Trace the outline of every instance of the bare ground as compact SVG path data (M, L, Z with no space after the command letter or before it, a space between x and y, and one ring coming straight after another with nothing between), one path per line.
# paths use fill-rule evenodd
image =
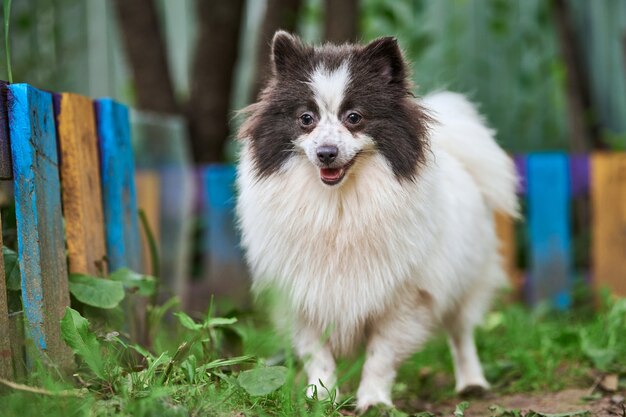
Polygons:
M490 394L480 399L469 400L470 406L465 412L466 417L477 417L497 415L488 408L493 405L498 405L506 409L519 409L524 416L530 410L541 413L564 413L585 410L589 411L592 416L605 417L626 417L626 407L624 403L624 392L609 394L594 400L583 400L589 393L589 389L569 389L555 393L529 394L516 394L501 396ZM429 411L442 416L452 416L456 405L460 401L456 400L438 404L410 404L418 410Z

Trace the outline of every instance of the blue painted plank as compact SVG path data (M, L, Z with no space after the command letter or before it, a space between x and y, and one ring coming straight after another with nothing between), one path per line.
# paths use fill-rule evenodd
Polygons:
M236 171L234 166L214 164L202 168L200 176L203 190L203 218L206 229L204 237L205 271L207 275L206 286L202 291L218 295L224 295L241 304L246 303L249 283L247 270L239 243L239 237L235 223L235 185ZM197 308L205 307L198 302L191 299L192 305Z
M98 137L100 153L101 177L105 225L106 242L109 271L114 271L122 267L127 267L136 271L142 271L142 256L138 220L138 214L134 176L134 160L130 137L129 111L127 107L110 99L98 99L95 103Z
M569 164L567 155L563 153L541 153L529 155L527 163L528 195L528 222L530 242L530 281L527 288L529 301L534 304L540 301L549 300L559 309L566 309L571 304L570 283L571 268L570 205L570 194Z
M202 179L204 186L204 192L206 212L206 223L208 230L206 237L205 247L210 254L212 261L220 263L228 263L239 262L241 258L238 239L234 223L234 210L235 202L234 187L236 175L235 167L230 165L216 165L208 165L202 172Z
M25 84L9 85L8 94L9 116L18 238L18 252L21 275L23 304L28 324L28 334L37 348L62 366L70 365L71 357L70 351L61 340L59 322L69 301L63 225L52 95Z

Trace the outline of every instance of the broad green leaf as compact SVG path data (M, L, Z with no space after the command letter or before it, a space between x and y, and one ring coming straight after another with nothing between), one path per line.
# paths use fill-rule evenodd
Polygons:
M156 289L156 280L153 276L145 275L133 271L127 268L121 268L109 275L110 280L114 281L121 282L126 289L132 292L136 292L140 295L145 296L150 296L154 294Z
M110 309L116 307L123 299L125 295L123 285L119 282L83 274L70 274L69 279L69 289L73 296L80 301L88 305L105 309Z
M67 307L64 316L61 321L61 335L66 344L70 347L75 354L79 356L94 373L98 378L105 379L104 364L99 343L94 333L89 330L89 324L88 320L82 317L77 311Z
M271 367L257 368L240 373L237 379L240 386L252 396L263 396L271 393L285 384L287 376L287 368L280 366L273 366Z
M6 280L7 289L14 291L19 291L21 288L21 283L20 270L19 265L18 256L16 252L4 246L3 245L2 250Z
M469 402L465 401L458 404L455 409L454 414L455 417L464 417L465 414L464 413L470 405Z
M201 330L203 327L203 325L195 322L192 318L185 313L183 312L178 312L173 315L177 316L181 324L182 325L186 328L192 330Z

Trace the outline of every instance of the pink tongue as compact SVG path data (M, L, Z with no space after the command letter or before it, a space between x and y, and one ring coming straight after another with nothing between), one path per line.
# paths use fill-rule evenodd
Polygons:
M328 180L335 180L339 178L340 177L342 173L342 169L338 168L321 168L320 170L320 174L323 179Z

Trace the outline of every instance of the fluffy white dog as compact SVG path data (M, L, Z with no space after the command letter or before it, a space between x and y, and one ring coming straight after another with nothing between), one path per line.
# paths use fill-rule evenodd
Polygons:
M335 386L335 356L350 353L359 343L366 343L366 359L357 396L357 408L362 411L375 404L391 404L391 390L398 364L421 347L435 329L442 325L448 333L455 365L456 391L489 387L483 374L473 338L473 330L489 306L494 290L505 282L494 225L494 211L517 215L516 176L512 161L494 140L494 135L473 106L461 95L443 91L418 100L412 96L407 67L395 38L380 38L366 45L341 45L307 46L286 32L278 32L273 39L273 76L257 102L247 109L248 116L239 134L243 144L238 170L239 198L237 208L246 255L254 278L254 292L272 288L284 292L294 349L304 362L311 388Z

